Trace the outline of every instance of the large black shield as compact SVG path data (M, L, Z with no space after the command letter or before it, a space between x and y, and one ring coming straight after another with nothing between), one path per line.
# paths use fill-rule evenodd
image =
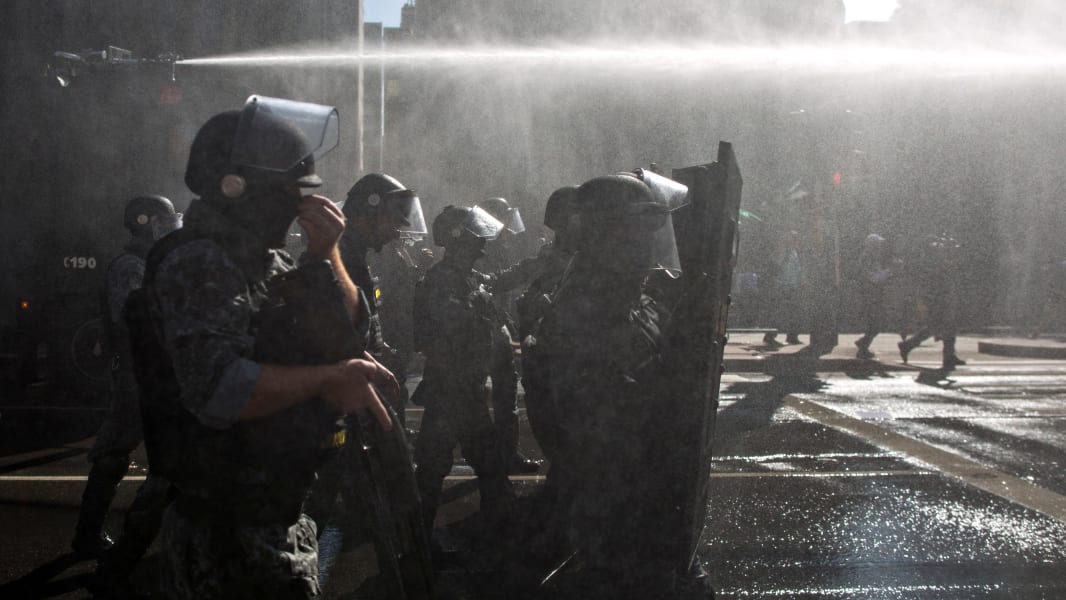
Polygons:
M732 278L738 250L738 225L742 180L731 143L719 142L717 162L674 170L671 177L689 187L689 204L674 213L674 224L682 273L680 280L675 282L672 314L665 334L665 357L671 366L673 415L672 421L677 441L670 464L674 484L676 548L679 569L687 569L695 558L703 534L709 495L709 480L716 411L718 405Z

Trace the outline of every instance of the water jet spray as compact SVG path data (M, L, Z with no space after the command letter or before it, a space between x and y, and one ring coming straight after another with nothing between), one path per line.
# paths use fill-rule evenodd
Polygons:
M247 67L354 67L360 64L384 64L409 67L527 68L572 71L591 69L623 70L652 68L659 72L768 73L802 70L817 74L873 74L889 72L919 77L1000 75L1066 74L1066 52L979 48L966 47L950 50L850 43L831 45L687 45L649 44L593 46L488 46L484 45L421 47L375 52L318 49L266 52L179 60L176 64L184 66Z

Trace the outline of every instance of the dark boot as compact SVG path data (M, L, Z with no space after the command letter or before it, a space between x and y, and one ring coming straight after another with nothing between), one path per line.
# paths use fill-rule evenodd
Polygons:
M876 354L869 350L868 347L864 347L860 346L856 354L857 358L866 360L870 360L876 358Z
M944 357L942 361L942 370L952 370L959 366L963 366L967 364L967 363L956 355L952 354L952 355Z
M942 360L942 369L947 370L952 370L956 367L966 365L966 362L957 356L955 348L956 337L953 335L941 337L943 341Z
M103 525L116 491L116 487L128 469L129 461L123 457L106 456L94 461L84 490L74 537L71 546L75 553L84 557L99 557L101 553L113 545L113 541L103 530Z
M136 566L158 534L165 510L174 496L173 489L169 481L155 476L150 472L144 483L140 487L126 514L122 534L117 542L100 556L94 580L101 589L109 591L114 597L122 598L131 597L140 597L129 584L129 578Z
M855 344L858 349L856 357L862 359L871 359L875 358L875 354L869 349L873 336L866 334L859 338L855 343Z

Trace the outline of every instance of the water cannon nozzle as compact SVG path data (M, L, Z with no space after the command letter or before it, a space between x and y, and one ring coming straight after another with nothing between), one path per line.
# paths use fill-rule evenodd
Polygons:
M184 59L182 55L174 51L165 52L154 58L136 58L130 50L110 45L104 50L85 50L78 52L57 51L53 53L53 60L47 66L47 74L55 79L59 86L66 88L70 86L78 75L87 69L134 68L158 64L170 66L170 81L176 81L176 64Z

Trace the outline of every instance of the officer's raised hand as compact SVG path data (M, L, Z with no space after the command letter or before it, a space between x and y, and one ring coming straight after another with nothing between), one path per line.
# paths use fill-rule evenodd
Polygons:
M374 361L359 359L352 359L333 365L333 373L323 381L321 396L325 402L339 411L348 414L365 410L370 412L385 431L391 431L392 421L386 409L371 384L379 376L381 367Z
M308 238L307 254L317 260L330 260L344 295L346 308L350 317L356 322L359 312L358 305L359 301L357 289L345 270L340 254L338 243L345 229L346 221L342 212L329 198L319 195L307 195L302 197L299 204L297 221L307 234Z
M345 228L345 218L341 210L330 200L324 196L318 195L307 195L302 197L299 206L298 224L306 231L308 238L308 247L307 252L312 256L319 259L332 259L339 240Z

